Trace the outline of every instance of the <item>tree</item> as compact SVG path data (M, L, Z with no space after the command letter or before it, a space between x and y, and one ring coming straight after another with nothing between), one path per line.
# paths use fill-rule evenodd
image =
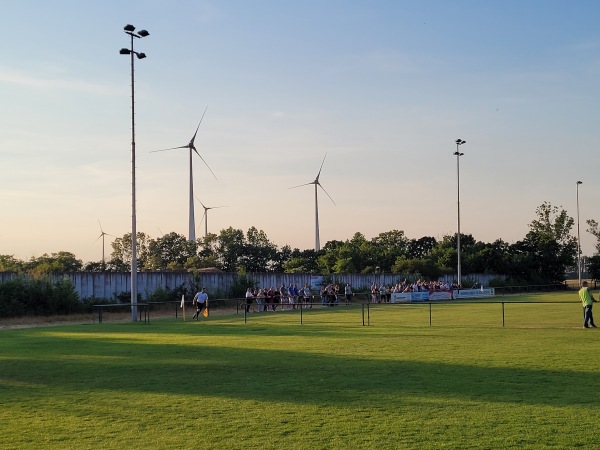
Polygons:
M437 280L444 272L432 260L426 259L404 259L398 258L392 268L393 273L397 273L422 276L426 279L431 280Z
M0 255L0 272L20 272L23 268L23 262L17 259L12 255Z
M243 254L240 261L240 266L247 272L262 272L271 271L277 259L277 249L276 245L270 242L265 232L252 227L247 231L243 249Z
M317 255L320 254L313 249L308 249L301 251L296 248L291 253L289 259L284 264L284 272L289 273L319 273L319 267L317 263Z
M230 227L227 229L221 230L217 240L217 252L222 269L229 272L237 272L239 267L239 262L244 250L245 238L242 230Z
M427 236L417 239L411 239L407 247L407 257L413 259L422 259L428 257L433 249L437 245L437 241L434 237Z
M595 249L597 255L600 254L600 229L599 225L596 221L592 219L588 219L586 222L589 227L586 231L591 234L596 238Z
M381 233L371 240L373 256L376 261L376 265L386 272L390 272L395 261L400 257L405 258L408 253L409 239L405 236L403 231L395 230Z
M108 264L109 267L119 271L131 271L132 249L132 244L131 233L127 233L121 238L116 238L111 244L113 250L111 254L111 260ZM148 249L151 239L149 236L142 232L137 232L136 246L137 252L137 269L139 271L144 269L149 256L149 249Z
M530 230L522 241L515 244L521 251L530 254L531 271L529 281L555 283L564 281L566 268L575 264L577 249L577 239L570 234L575 220L568 216L565 210L561 210L547 202L545 202L536 209L536 218L529 225Z
M183 235L172 232L149 242L148 249L148 260L146 266L147 269L157 270L174 269L183 269L186 262L196 254L196 243L190 241Z
M42 275L52 273L75 272L81 270L83 264L81 260L77 259L73 253L64 251L57 252L59 253L44 254L37 258L32 257L25 265L25 270L33 275Z

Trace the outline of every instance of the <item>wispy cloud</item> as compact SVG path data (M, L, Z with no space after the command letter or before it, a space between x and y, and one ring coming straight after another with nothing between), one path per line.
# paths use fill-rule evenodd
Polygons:
M96 95L122 95L124 87L120 87L79 80L80 79L59 78L47 76L32 76L31 74L19 72L12 69L0 66L0 83L15 85L36 89L51 90L57 90L81 92Z

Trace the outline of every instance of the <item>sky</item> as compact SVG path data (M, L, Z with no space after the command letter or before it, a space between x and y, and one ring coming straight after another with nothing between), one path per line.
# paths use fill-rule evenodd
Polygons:
M486 243L500 238L511 244L524 238L538 206L546 201L565 210L577 221L577 180L582 253L592 256L596 239L586 232L586 219L600 220L599 203L600 5L599 1L509 0L501 2L471 0L437 1L272 0L166 1L3 0L0 21L0 253L24 260L66 250L85 262L102 260L101 223L108 258L111 240L131 232L131 67L129 57L118 53L131 42L122 29L128 23L151 34L134 42L135 50L148 56L135 62L136 202L137 230L155 238L172 231L188 235L189 151L152 151L187 145L207 107L194 144L216 176L194 155L194 193L205 206L228 206L208 211L209 233L227 228L263 230L274 244L306 249L315 247L314 186L288 189L314 180L325 157L319 181L334 201L319 191L320 242L349 239L358 231L370 239L387 230L402 230L409 239L456 234L458 209L456 138L467 141L460 148L460 231ZM196 237L204 235L203 207L196 201Z

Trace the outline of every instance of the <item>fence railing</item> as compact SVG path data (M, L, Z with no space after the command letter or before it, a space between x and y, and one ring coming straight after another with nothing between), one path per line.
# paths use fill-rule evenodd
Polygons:
M502 327L506 327L506 318L505 311L507 305L515 306L520 305L542 305L549 307L560 305L568 305L578 308L578 302L565 302L528 301L493 299L479 300L475 299L463 300L447 300L394 303L374 302L370 300L370 294L357 294L351 301L347 301L343 296L339 296L337 302L322 302L319 297L314 297L308 302L295 302L265 303L260 306L254 301L248 304L245 298L209 300L209 310L228 313L235 316L242 315L244 324L252 321L251 317L259 318L259 313L270 311L278 311L298 315L298 320L301 325L307 320L307 312L315 310L323 311L321 307L339 307L339 310L356 311L356 321L363 326L370 326L373 312L382 309L416 307L427 308L429 317L429 327L433 326L433 319L436 307L458 306L493 305L500 306L497 314L501 321ZM153 303L138 303L139 320L150 324L150 312L162 309L171 312L177 320L184 312L181 307L181 302L155 302ZM120 308L126 308L130 304L109 304L105 305L93 305L98 312L98 322L103 323L103 312ZM187 311L195 311L195 307L189 302L184 302Z

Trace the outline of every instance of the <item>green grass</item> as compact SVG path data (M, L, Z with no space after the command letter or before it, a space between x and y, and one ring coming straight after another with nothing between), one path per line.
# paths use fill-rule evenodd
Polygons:
M599 409L600 331L581 329L581 308L574 294L514 297L505 306L505 328L500 304L433 305L431 328L428 305L369 305L370 326L363 328L361 306L304 310L302 326L297 312L250 314L245 325L242 316L214 316L202 322L161 319L149 323L107 323L0 331L0 448L238 449L475 448L561 448L592 447ZM550 302L546 304L520 304L524 299Z

